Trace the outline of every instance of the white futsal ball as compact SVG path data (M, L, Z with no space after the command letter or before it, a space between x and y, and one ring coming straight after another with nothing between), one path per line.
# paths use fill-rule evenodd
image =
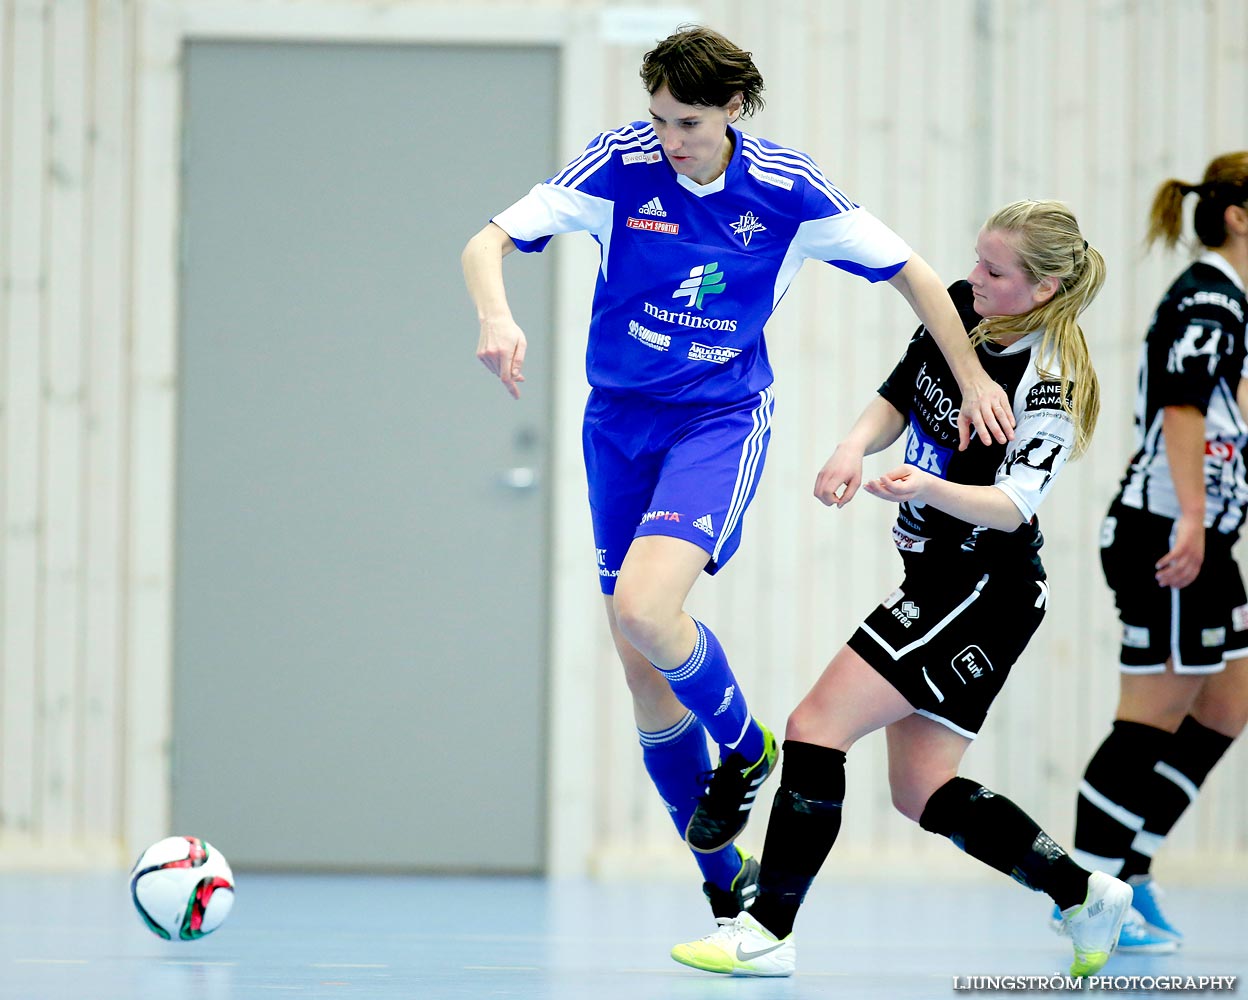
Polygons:
M234 878L227 860L207 842L195 837L177 836L160 840L145 850L130 872L131 897L140 916L151 931L166 940L196 940L216 930L230 913L234 899Z

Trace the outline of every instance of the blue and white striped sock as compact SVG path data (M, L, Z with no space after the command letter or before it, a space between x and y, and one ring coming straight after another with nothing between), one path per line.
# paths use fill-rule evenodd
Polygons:
M689 712L677 724L658 732L638 732L645 766L682 839L704 785L701 777L711 766L705 731L693 713ZM702 872L704 879L722 889L729 889L741 866L740 856L733 845L709 854L692 852Z
M656 667L667 680L678 699L694 714L721 749L721 760L729 753L738 752L752 763L762 755L764 742L761 728L754 721L720 644L708 627L694 619L697 635L694 650L685 662L670 671Z

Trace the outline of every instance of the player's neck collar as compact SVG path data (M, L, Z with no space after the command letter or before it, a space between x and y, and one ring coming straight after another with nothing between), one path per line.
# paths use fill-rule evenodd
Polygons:
M1244 282L1232 264L1221 254L1211 249L1206 249L1198 256L1196 261L1216 268L1225 273L1232 282L1242 291L1246 291Z
M681 174L676 175L677 182L688 191L698 197L703 197L723 191L726 186L726 181L729 174L734 168L740 157L741 144L741 133L730 124L728 128L728 134L733 147L724 170L713 180L705 184L701 184Z

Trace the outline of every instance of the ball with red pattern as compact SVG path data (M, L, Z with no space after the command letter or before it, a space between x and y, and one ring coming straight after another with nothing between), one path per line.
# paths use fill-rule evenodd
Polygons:
M228 862L211 844L197 837L177 836L158 841L143 852L130 872L131 897L141 918L152 932L167 940L195 940L216 930L230 913L234 898L234 879Z

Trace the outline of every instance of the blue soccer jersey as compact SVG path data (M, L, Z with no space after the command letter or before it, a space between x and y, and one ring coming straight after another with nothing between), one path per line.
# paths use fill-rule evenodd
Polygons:
M652 125L635 122L596 137L567 167L492 219L522 251L542 251L553 234L585 230L600 244L601 256L587 346L587 377L594 388L638 393L670 403L723 404L749 399L772 384L773 378L762 329L806 258L821 260L874 281L892 278L912 255L909 247L885 225L834 187L809 157L732 128L734 149L725 173L705 186L677 174L667 161Z

